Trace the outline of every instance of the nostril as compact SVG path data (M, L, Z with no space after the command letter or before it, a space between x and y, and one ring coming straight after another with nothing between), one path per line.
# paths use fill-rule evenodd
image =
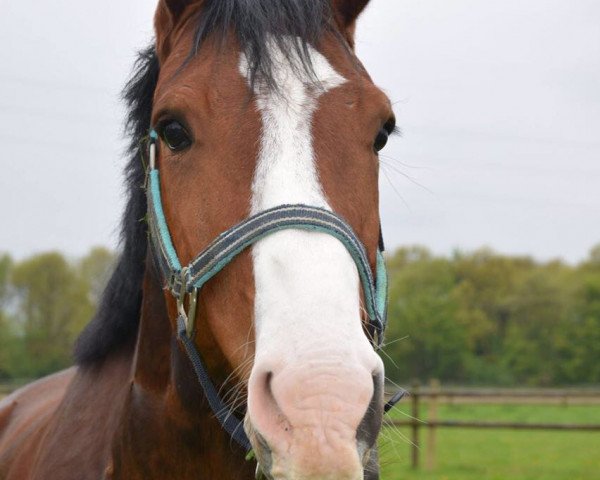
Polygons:
M372 375L373 387L373 394L364 416L361 421L357 430L357 441L360 455L372 448L375 444L382 424L384 403L383 373L381 369L377 369Z
M265 371L258 375L254 382L256 386L252 393L252 396L256 405L259 410L269 412L276 404L272 389L272 381L273 375L272 371Z
M281 408L277 400L273 391L273 381L275 377L274 373L270 370L255 372L250 379L248 405L248 410L254 426L264 437L267 442L271 444L283 440L282 436L287 436L291 430L291 425Z
M273 397L272 387L271 385L273 373L271 371L267 371L265 375L265 380L264 378L265 383L264 388L267 394L271 397Z

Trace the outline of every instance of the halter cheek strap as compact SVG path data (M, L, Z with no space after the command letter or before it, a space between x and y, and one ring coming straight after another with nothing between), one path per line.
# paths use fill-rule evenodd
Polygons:
M369 318L369 332L375 345L380 347L386 325L387 275L381 248L377 252L375 279L372 273L365 248L346 221L331 211L307 205L281 205L264 211L250 217L221 234L186 266L181 265L170 235L161 199L159 171L156 167L156 133L153 129L150 133L150 158L147 185L148 221L151 240L156 258L167 287L177 300L179 314L177 322L179 339L182 343L213 412L225 430L244 448L249 450L251 446L240 422L220 399L192 339L194 331L195 309L197 294L204 284L220 271L245 249L266 236L285 229L297 229L324 233L333 236L345 246L356 265L364 294L366 312ZM189 304L186 311L186 296Z

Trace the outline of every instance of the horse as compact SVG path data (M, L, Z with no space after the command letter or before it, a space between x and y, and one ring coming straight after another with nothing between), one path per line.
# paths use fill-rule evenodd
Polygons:
M121 252L96 313L75 343L73 367L37 381L11 394L0 403L0 478L5 479L225 479L354 480L379 478L376 440L382 425L384 370L378 351L385 326L385 273L378 200L378 154L396 128L390 100L377 88L356 56L354 46L355 24L369 0L159 0L154 20L155 40L139 57L123 95L129 109L125 129L130 138L130 158L126 166L127 199L122 219Z

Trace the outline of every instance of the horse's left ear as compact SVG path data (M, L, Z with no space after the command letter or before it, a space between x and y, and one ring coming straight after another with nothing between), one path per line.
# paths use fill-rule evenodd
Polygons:
M344 34L352 48L354 47L354 34L357 19L369 2L369 0L332 0L332 4L334 16L343 34Z

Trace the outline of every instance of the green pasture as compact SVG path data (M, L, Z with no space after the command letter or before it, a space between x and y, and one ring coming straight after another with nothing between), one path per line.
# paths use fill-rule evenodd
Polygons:
M382 480L600 480L600 432L503 430L499 429L467 429L437 428L437 467L431 472L425 470L425 443L427 428L420 428L421 449L420 453L421 467L415 471L410 466L410 432L408 427L396 428L385 428L380 443ZM446 404L438 406L438 418L460 420L491 420L536 423L534 422L600 424L600 405L524 405ZM396 419L407 419L410 405L405 399L405 404L395 409L391 416ZM427 419L427 402L420 402L422 421Z
M488 429L484 430L445 428L437 428L437 466L429 473L424 469L426 428L420 429L421 449L421 468L413 471L410 466L410 433L407 427L396 429L388 428L384 430L380 444L382 471L381 480L588 480L600 479L600 432L544 431L533 431ZM521 422L582 423L600 423L600 405L508 405L455 404L438 406L438 418L462 420L495 420ZM408 402L393 413L392 418L406 419L409 409ZM420 416L424 421L427 417L427 409L423 408Z

